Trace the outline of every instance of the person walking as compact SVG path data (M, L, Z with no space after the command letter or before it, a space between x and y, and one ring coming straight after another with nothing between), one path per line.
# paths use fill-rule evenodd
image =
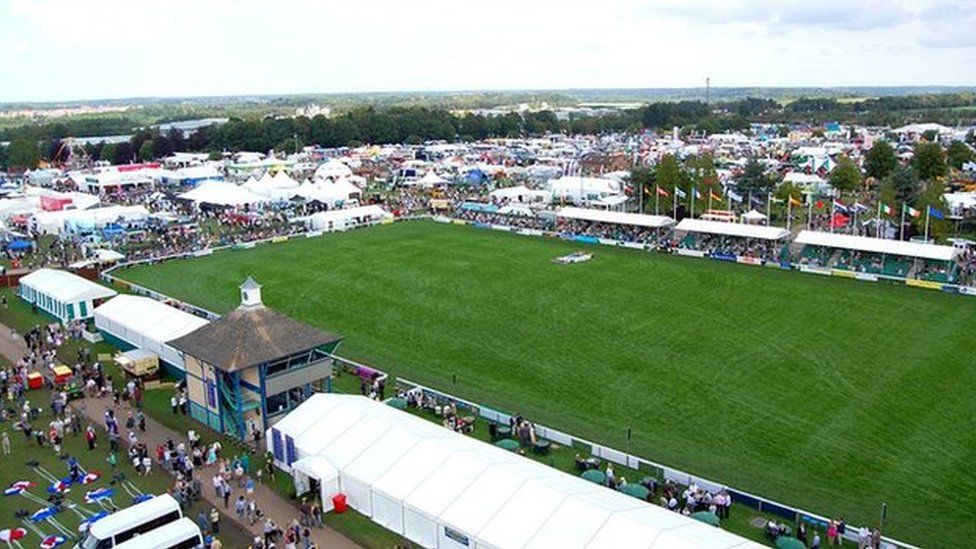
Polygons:
M220 514L216 508L212 508L210 515L211 532L215 535L220 534L220 521L221 519Z
M204 511L202 509L198 514L197 518L197 522L199 527L202 532L210 531L210 526L209 521Z

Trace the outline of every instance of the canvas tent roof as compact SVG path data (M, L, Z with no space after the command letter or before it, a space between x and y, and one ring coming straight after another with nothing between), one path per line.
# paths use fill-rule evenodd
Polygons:
M72 303L97 299L102 299L114 296L118 293L113 290L69 272L55 269L41 268L19 279L19 284L29 286L41 293L63 303Z
M247 204L255 204L266 202L267 198L256 194L243 187L226 182L218 181L206 181L191 190L179 195L179 198L198 203L203 203L224 206L241 206Z
M887 254L941 261L949 261L955 259L959 252L955 247L950 246L849 235L843 234L804 230L795 238L795 243L867 252Z
M183 361L178 352L166 343L171 340L184 336L207 324L207 320L152 299L144 297L123 294L117 296L96 308L94 312L95 327L140 348L153 352L163 360L178 367L182 367Z
M557 213L557 217L598 222L654 228L666 227L675 224L674 219L666 216L662 216L641 214L574 207L563 207Z
M302 448L318 447L317 454L339 470L339 485L353 508L424 547L453 546L447 532L469 538L471 546L514 547L641 547L649 549L680 547L758 547L750 541L632 497L582 480L553 468L456 433L441 426L361 396L317 393L274 425L267 438L269 446L287 436L294 440L298 460L308 458ZM328 444L312 444L307 440L324 436L318 424L339 423Z
M790 232L783 228L714 221L686 218L676 225L676 231L712 234L768 240L779 240L788 237Z

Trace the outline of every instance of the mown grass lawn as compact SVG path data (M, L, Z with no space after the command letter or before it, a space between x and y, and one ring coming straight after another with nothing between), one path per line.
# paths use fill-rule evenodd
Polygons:
M886 533L906 541L933 546L961 546L976 538L970 510L976 503L976 401L973 397L976 301L930 291L600 247L590 263L562 267L550 261L580 245L431 223L405 223L138 268L120 274L125 278L222 313L238 304L238 284L249 275L264 285L264 302L280 311L347 337L341 353L389 371L617 448L626 448L626 427L633 428L633 453L818 513L874 525L882 502L890 504Z

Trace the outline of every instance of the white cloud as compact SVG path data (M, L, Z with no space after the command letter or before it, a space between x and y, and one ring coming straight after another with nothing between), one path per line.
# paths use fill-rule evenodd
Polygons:
M0 90L0 100L180 95L415 90L698 86L710 75L715 85L868 85L974 83L972 0L868 0L856 3L827 0L672 0L536 1L376 0L354 3L337 0L138 0L11 0L0 4L0 34L19 47L16 55L0 56L0 72L12 76Z

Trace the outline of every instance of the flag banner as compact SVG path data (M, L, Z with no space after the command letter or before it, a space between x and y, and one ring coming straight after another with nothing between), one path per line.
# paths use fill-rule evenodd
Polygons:
M855 201L853 205L854 210L857 212L864 212L869 210L868 206L863 205L856 201Z
M803 202L791 196L789 198L789 203L794 206L801 206Z
M774 197L770 197L770 201L775 204L780 204L785 202L785 200Z
M742 196L738 194L731 190L727 190L727 195L729 199L735 202L741 203L743 200Z
M817 200L814 205L815 207L819 209L823 209L825 206L824 202L820 200Z
M943 220L944 216L942 212L930 206L928 208L928 212L931 217L936 219Z
M666 190L662 188L658 188L656 193L660 196L666 197L670 197L670 195Z
M645 187L644 190L645 195L651 195L651 191L649 187Z
M696 189L694 188L692 188L692 192L693 196L696 200L700 200L702 197L701 193Z
M710 190L709 195L712 200L721 201L723 198L719 195L717 195L714 191Z
M921 214L921 212L909 206L905 205L903 205L904 210L909 216L918 218Z
M763 200L761 198L753 196L750 196L750 203L757 205L761 205L763 204Z
M678 197L683 199L687 197L687 193L682 190L682 189L675 187L674 192Z
M882 204L882 211L884 215L891 215L893 211L891 207L885 204Z
M834 200L833 205L834 210L837 212L843 213L847 213L849 212L849 208L838 200Z

